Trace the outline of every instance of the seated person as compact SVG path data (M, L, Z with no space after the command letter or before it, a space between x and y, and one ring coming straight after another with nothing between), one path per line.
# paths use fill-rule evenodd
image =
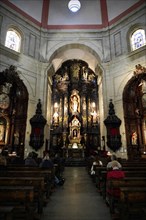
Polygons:
M37 167L38 165L33 157L33 153L31 151L28 155L28 156L25 160L25 166Z
M48 154L46 154L43 159L41 163L40 162L40 167L43 168L53 168L54 167L54 163L53 162L50 158Z
M111 160L112 161L108 162L107 166L107 170L111 170L113 165L114 162L115 164L115 160L117 162L117 166L120 170L122 167L122 166L118 161L115 155L113 155L111 156Z
M46 154L41 163L40 162L40 167L43 168L47 169L48 168L54 168L54 164L52 160L50 159L49 154ZM59 185L63 185L63 184L60 179L60 178L57 177L59 176L54 175L54 178L53 182L54 186Z
M106 200L107 204L111 205L110 204L110 199L112 196L112 205L114 208L115 210L115 205L118 198L119 200L120 194L120 188L116 188L112 189L108 186L108 180L113 179L122 179L126 176L125 175L124 171L119 168L119 163L116 161L112 161L112 166L111 170L108 170L107 173L107 178L106 193Z
M101 160L99 159L98 155L96 155L94 160L93 161L91 168L91 175L94 175L95 173L95 166L103 166L103 164Z
M58 178L61 178L63 175L65 163L64 159L61 157L59 153L57 153L57 155L56 153L53 161L56 166L55 169L55 173Z

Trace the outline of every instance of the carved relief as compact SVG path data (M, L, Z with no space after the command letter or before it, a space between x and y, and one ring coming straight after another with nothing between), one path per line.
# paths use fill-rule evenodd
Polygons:
M140 65L142 64L138 64L135 66L136 70L134 71L134 75L137 75L142 73L146 73L146 68L142 66Z
M71 73L73 78L78 79L79 77L79 73L80 67L78 63L74 63L71 67L71 69L70 67Z

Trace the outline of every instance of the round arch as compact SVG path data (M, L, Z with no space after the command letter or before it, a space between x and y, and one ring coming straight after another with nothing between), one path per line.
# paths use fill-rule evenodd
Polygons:
M52 106L51 101L51 93L50 92L52 88L52 78L53 76L58 70L62 65L65 62L69 60L75 60L73 59L81 60L84 62L88 63L88 67L98 76L99 76L100 81L99 79L97 83L101 84L97 86L102 87L98 90L100 91L99 97L100 95L99 101L100 105L98 110L101 114L101 122L103 119L103 94L102 89L103 91L102 83L103 77L102 77L104 69L103 69L101 65L102 61L102 56L101 49L97 44L96 46L92 43L85 42L83 43L68 43L63 45L59 44L56 45L57 48L53 47L49 52L50 55L48 59L48 66L46 66L46 73L48 80L48 85L47 112L47 117L51 117L51 116L53 109L50 109L49 106ZM104 136L103 131L102 123L100 123L101 137L103 134ZM50 133L47 138L50 139ZM99 55L97 52L95 51L99 51ZM97 142L100 143L100 140ZM48 125L49 129L50 125Z
M58 48L51 48L53 49L49 51L50 55L48 59L49 64L52 63L55 71L61 66L61 64L67 60L72 59L80 59L86 61L89 65L90 68L94 71L95 71L96 66L101 63L102 58L103 59L102 55L101 48L91 43L87 45L87 43L83 42L85 43L69 43L62 45L58 45L57 44ZM97 49L98 53L96 51Z
M0 146L3 148L8 148L10 154L11 153L15 150L16 154L22 157L24 156L25 133L26 127L27 114L28 100L28 92L26 87L23 82L20 78L17 71L15 66L10 66L9 69L6 69L2 72L1 73L0 94L6 97L7 96L9 100L8 105L6 106L1 106L0 109L0 116L1 120L0 122L2 122L4 117L8 120L5 121L7 121L4 132L6 133L4 141L0 142Z
M123 94L123 106L124 114L125 126L127 145L127 150L128 158L137 158L141 157L146 149L146 107L145 103L146 95L146 73L142 72L142 73L135 74L127 83L124 89Z

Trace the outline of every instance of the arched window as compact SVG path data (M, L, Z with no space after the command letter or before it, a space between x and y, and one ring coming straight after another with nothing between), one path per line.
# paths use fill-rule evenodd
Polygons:
M146 43L145 35L145 31L143 29L139 29L134 32L133 33L131 36L131 47L132 51L133 51L145 45Z
M18 52L20 52L21 42L21 36L19 32L12 28L10 28L7 32L6 37L5 46L9 48Z

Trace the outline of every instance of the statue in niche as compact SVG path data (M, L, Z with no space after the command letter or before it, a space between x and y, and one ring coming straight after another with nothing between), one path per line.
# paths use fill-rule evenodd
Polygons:
M79 101L77 96L75 95L74 94L71 98L71 111L72 113L79 112Z
M58 124L59 120L59 116L57 112L55 112L53 116L53 122L56 124Z
M73 131L73 137L77 137L77 130L75 128Z
M83 104L82 105L83 111L86 111L86 100L87 99L83 98Z
M132 145L137 145L137 132L135 130L132 134L131 139Z
M86 81L87 81L88 73L88 69L85 67L83 67L82 79Z
M5 128L3 124L0 124L0 142L4 141L4 136Z
M93 123L96 123L97 121L97 113L95 111L91 114L91 118L93 119L91 119Z
M68 111L68 104L66 96L64 99L64 115L67 115Z

